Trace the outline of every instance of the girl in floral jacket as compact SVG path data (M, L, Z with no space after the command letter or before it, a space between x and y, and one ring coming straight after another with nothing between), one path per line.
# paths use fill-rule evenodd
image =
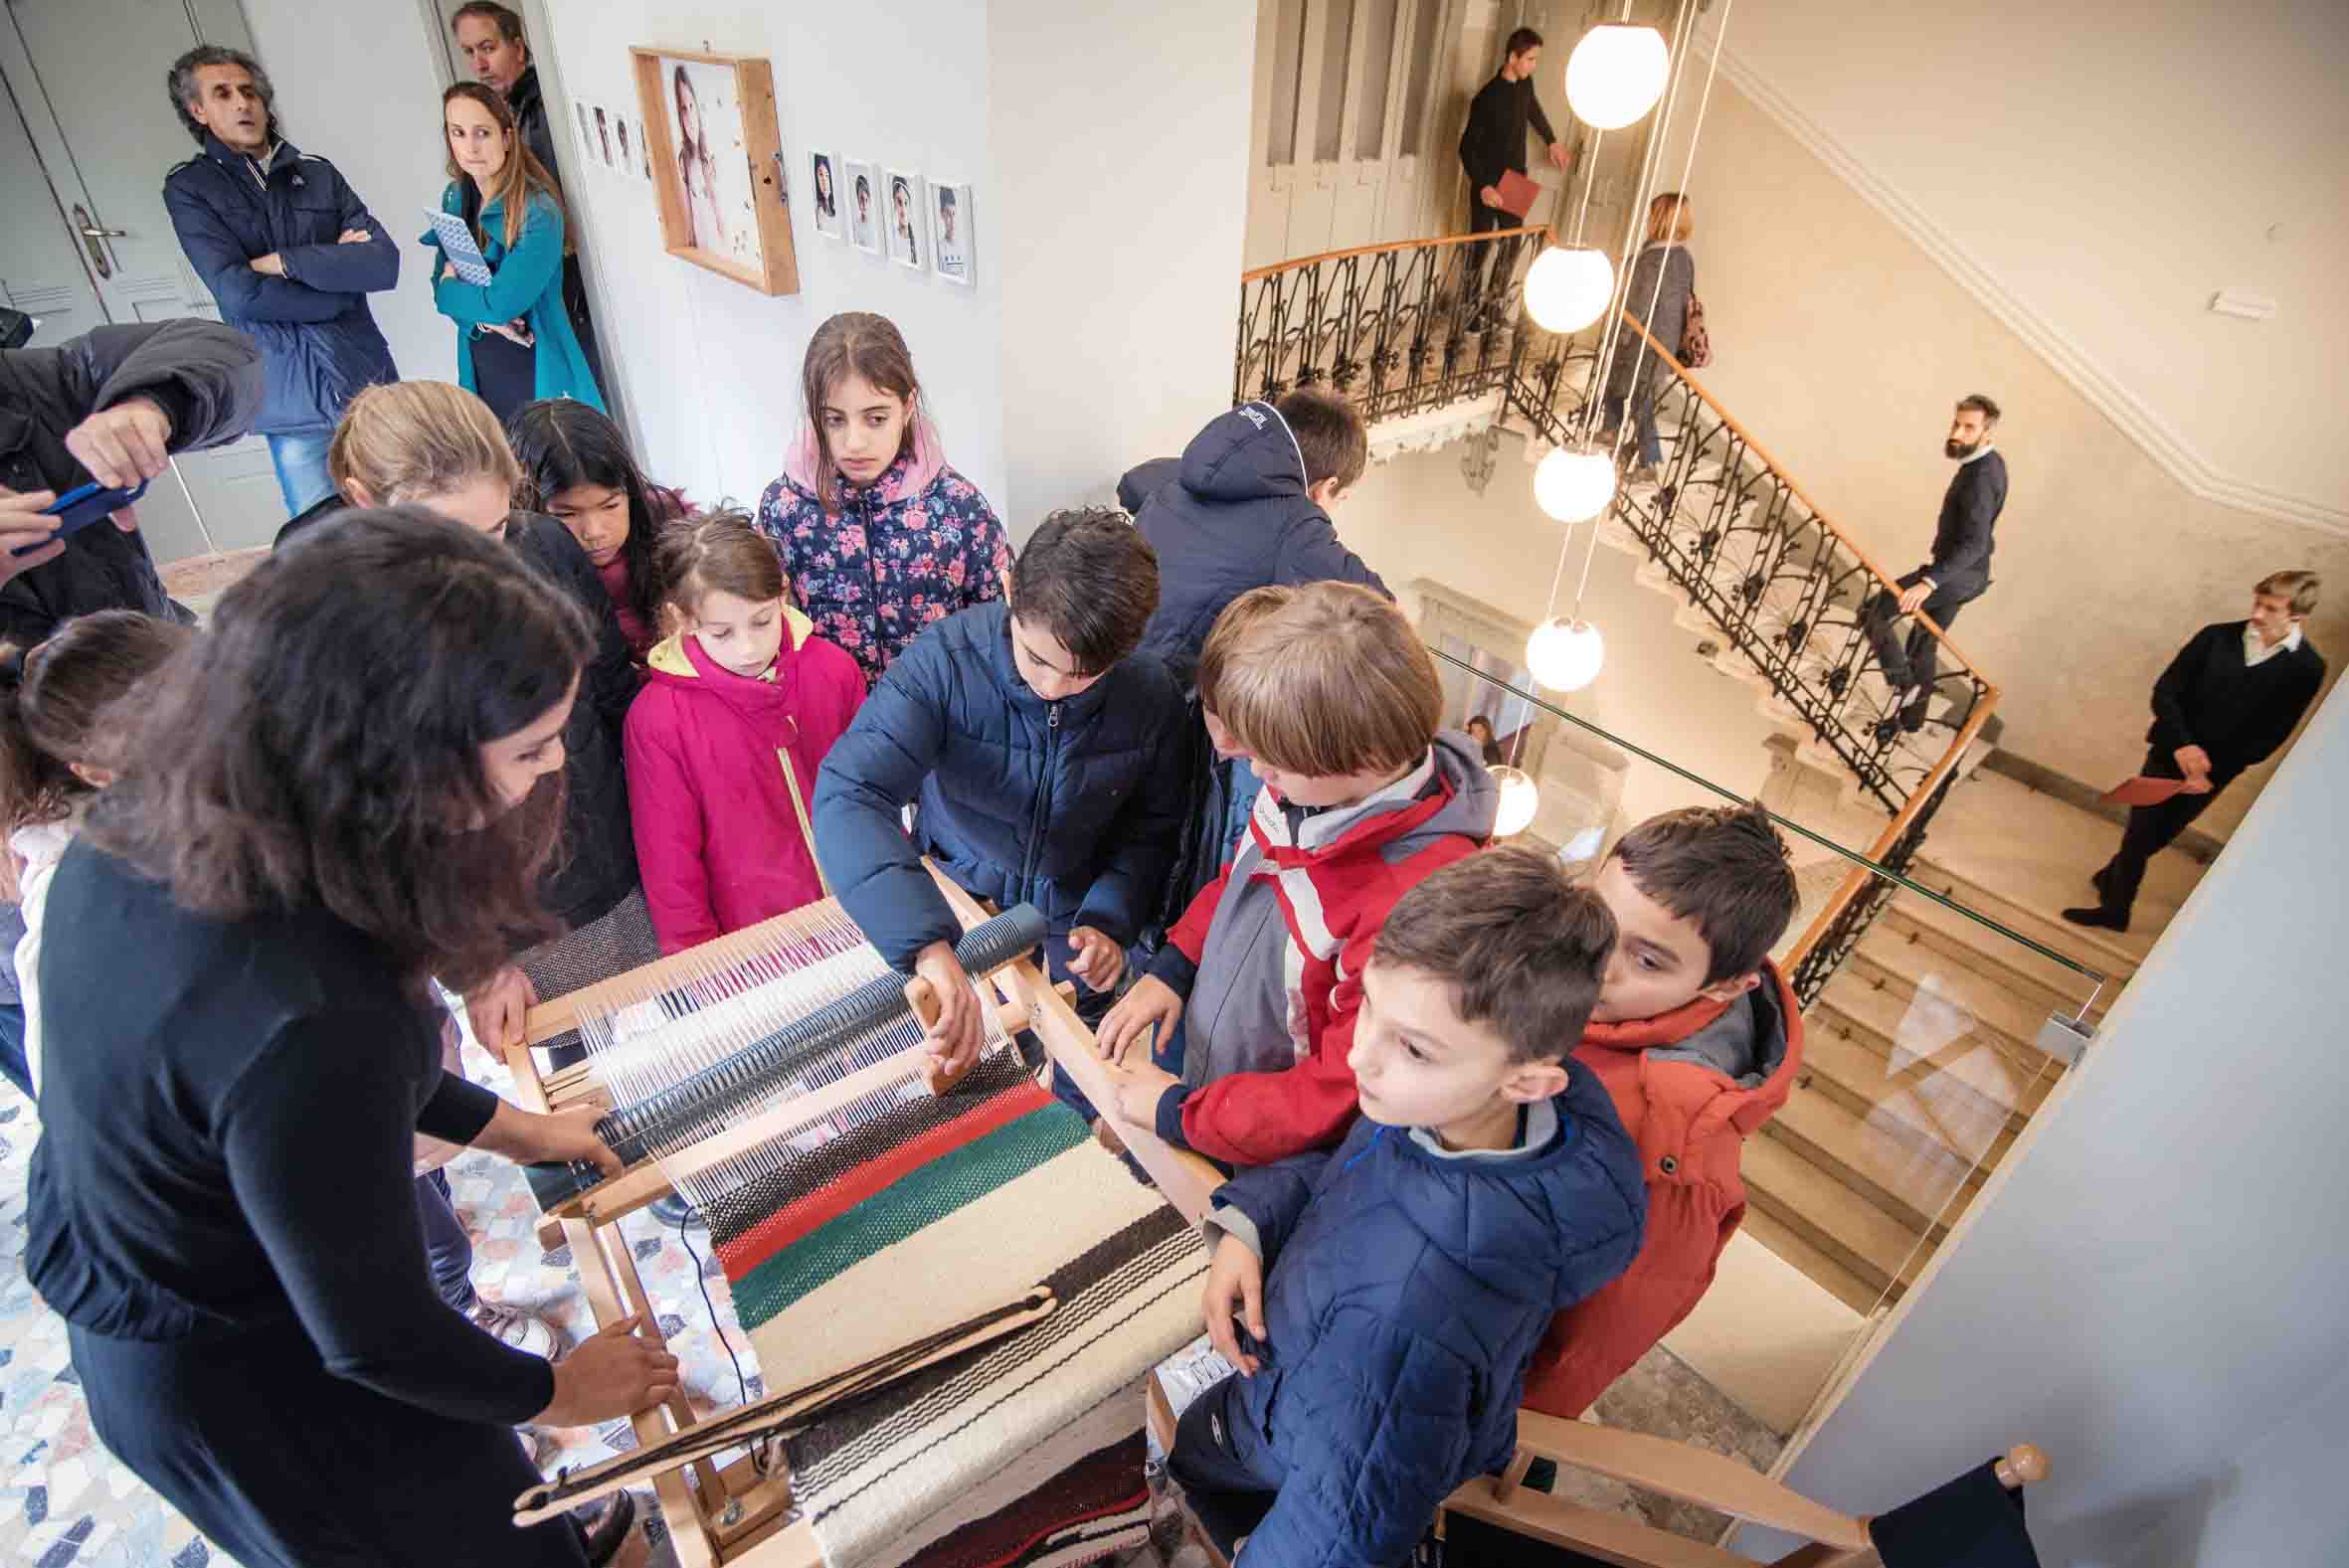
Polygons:
M869 684L929 624L973 606L1000 600L1010 558L1003 527L979 489L946 462L934 428L922 410L909 352L895 324L875 313L849 312L833 316L816 329L806 358L802 385L809 416L794 444L784 474L765 490L755 522L776 548L793 597L820 635L853 655Z

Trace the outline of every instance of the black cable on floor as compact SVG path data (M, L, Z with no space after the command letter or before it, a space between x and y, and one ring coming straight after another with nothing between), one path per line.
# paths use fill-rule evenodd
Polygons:
M677 1237L693 1262L696 1281L713 1330L728 1355L737 1379L741 1405L750 1404L747 1383L739 1359L719 1319L707 1287L701 1259L691 1245L687 1234L693 1211L688 1205L681 1213L677 1223ZM754 1460L763 1475L765 1467L755 1452Z

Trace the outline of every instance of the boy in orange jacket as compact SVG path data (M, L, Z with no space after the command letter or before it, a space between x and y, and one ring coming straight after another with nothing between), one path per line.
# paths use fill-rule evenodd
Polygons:
M1744 1139L1785 1104L1801 1065L1802 1029L1797 1000L1782 974L1765 957L1797 912L1798 892L1783 842L1759 804L1672 810L1644 821L1618 843L1591 883L1616 919L1619 935L1599 1000L1572 1058L1598 1076L1639 1150L1649 1199L1644 1245L1625 1274L1554 1318L1528 1374L1524 1405L1546 1415L1573 1419L1692 1310L1712 1282L1717 1258L1741 1221L1746 1201L1738 1166Z

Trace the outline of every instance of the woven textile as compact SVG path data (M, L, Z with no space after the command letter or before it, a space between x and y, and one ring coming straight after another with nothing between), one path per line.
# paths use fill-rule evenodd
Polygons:
M519 955L514 960L530 980L541 1000L564 996L660 958L662 953L640 887L597 920L549 940ZM580 1035L574 1030L541 1043L556 1053L580 1049Z
M887 1129L859 1127L824 1147L827 1168L798 1166L766 1217L715 1239L741 1315L772 1386L797 1385L1001 1305L1040 1282L1052 1286L1059 1305L1053 1315L988 1351L930 1371L805 1435L791 1449L798 1493L832 1568L931 1560L992 1568L1024 1560L1072 1564L1123 1546L1140 1486L1140 1451L1131 1451L1121 1485L1106 1458L1140 1430L1149 1368L1195 1336L1205 1257L1194 1230L1091 1140L1081 1120L1023 1077L1007 1051L984 1063L960 1092L910 1108ZM980 1526L1014 1518L1022 1524L1016 1548Z

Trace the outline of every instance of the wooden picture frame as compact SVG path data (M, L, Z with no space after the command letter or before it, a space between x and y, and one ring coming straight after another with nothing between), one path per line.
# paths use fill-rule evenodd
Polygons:
M768 60L635 45L631 53L666 253L770 295L796 294L800 287L791 228L772 71ZM679 151L688 114L701 152L689 169ZM709 102L706 124L701 104Z

